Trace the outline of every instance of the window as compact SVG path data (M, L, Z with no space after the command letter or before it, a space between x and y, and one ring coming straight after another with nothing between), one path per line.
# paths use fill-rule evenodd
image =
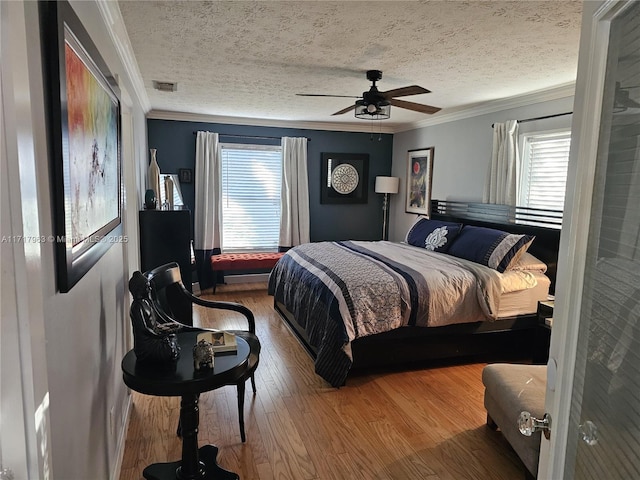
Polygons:
M546 209L562 211L564 207L564 201L571 136L570 131L543 132L522 135L522 167L518 192L518 206Z
M282 156L280 146L247 145L241 144L221 144L222 170L222 213L223 217L222 252L262 251L277 251L279 241Z

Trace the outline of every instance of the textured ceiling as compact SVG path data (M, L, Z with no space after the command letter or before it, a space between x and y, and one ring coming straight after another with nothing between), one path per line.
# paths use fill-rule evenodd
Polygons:
M290 1L185 1L181 2L120 1L119 5L152 108L157 110L234 117L294 121L363 123L350 112L336 117L331 114L352 104L353 99L301 97L295 93L315 93L359 96L371 86L364 73L369 69L383 70L383 79L377 84L381 91L418 84L433 92L402 99L441 107L440 115L489 101L556 87L575 81L582 5L580 0L525 1ZM426 115L392 107L390 125L412 124L424 119ZM153 80L179 83L176 93L159 92L153 89Z

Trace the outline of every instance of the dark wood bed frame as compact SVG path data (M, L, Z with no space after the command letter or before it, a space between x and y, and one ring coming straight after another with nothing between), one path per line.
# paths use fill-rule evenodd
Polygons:
M536 356L546 357L535 348L549 348L536 341L540 326L536 314L501 319L493 322L483 321L429 328L419 327L405 327L392 331L356 339L352 342L353 364L351 371L383 367L408 367L433 363L437 360L449 360L456 359L466 361L530 360ZM537 236L528 251L548 265L547 275L551 280L550 293L554 293L562 212L495 205L434 200L431 207L431 219L460 222L468 225L483 226L519 234L525 233ZM310 345L306 334L282 303L275 301L274 307L313 358L317 355L315 349Z

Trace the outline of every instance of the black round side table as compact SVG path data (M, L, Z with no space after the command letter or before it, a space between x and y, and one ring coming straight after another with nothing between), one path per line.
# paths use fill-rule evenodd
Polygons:
M165 364L138 363L134 350L129 351L122 360L123 380L128 387L140 393L158 396L181 396L180 421L183 442L181 460L173 462L151 464L143 470L143 477L148 480L239 480L239 476L220 467L217 462L218 447L209 444L198 449L198 439L199 411L198 404L199 394L225 385L234 384L245 372L248 367L249 345L241 337L236 337L238 351L215 356L213 370L194 370L192 349L196 342L197 335L202 331L193 330L177 333L177 339L181 349L181 355L177 362Z

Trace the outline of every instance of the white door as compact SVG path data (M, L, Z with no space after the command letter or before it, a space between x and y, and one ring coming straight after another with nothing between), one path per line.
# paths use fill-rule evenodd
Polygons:
M1 247L2 277L0 281L1 301L0 328L0 480L21 479L28 478L27 442L25 429L26 421L23 400L22 371L20 357L20 349L16 295L14 279L13 245L2 243ZM3 207L7 205L7 175L3 173L0 190L2 194L1 200ZM2 221L2 234L9 238L11 230L6 228L8 217L3 210ZM6 165L6 150L1 151L3 172Z
M18 330L18 315L15 278L15 256L20 254L16 250L17 244L12 242L14 230L11 215L13 209L9 192L11 172L8 164L9 150L7 134L7 124L5 120L5 106L3 85L4 69L0 73L0 156L1 160L0 189L0 204L2 208L0 223L2 237L0 245L0 263L1 267L0 288L1 297L0 302L0 480L27 478L27 448L23 402L22 373L20 357L20 346ZM9 20L5 5L0 5L0 42L5 45L6 38L1 35L7 32L5 22Z
M553 363L557 364L557 379L549 378L545 408L552 418L550 441L542 439L539 478L558 479L640 479L640 2L585 2L576 90L566 213L561 240L558 285L556 296L549 371L553 373Z
M0 254L0 376L0 479L35 480L52 478L46 364L43 360L45 344L40 332L44 331L40 285L28 280L27 249L31 266L40 261L38 243L25 242L23 234L36 239L34 221L25 230L24 203L36 204L36 176L30 173L35 171L36 159L34 143L32 110L28 63L30 59L27 38L37 45L39 37L27 32L27 25L37 18L37 5L33 2L0 2L0 197Z

